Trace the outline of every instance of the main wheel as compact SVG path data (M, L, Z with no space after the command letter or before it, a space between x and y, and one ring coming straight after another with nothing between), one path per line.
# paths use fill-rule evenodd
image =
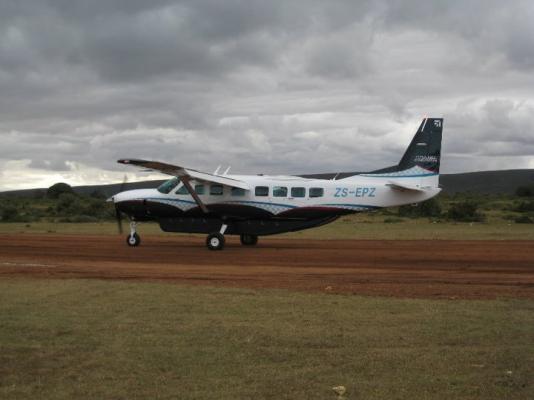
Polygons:
M247 246L253 246L257 244L258 242L258 237L257 235L247 234L241 234L240 237L241 244Z
M215 232L210 234L209 234L206 240L206 244L209 249L212 250L221 250L223 249L225 244L225 240L224 236L220 233L219 232Z
M134 235L128 235L126 239L126 243L131 247L136 247L140 245L141 241L140 236L136 233L132 234Z

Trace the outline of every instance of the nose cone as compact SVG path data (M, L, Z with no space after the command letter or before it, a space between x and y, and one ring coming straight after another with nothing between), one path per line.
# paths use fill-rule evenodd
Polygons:
M116 194L107 200L114 202L116 208L124 213L131 215L143 214L146 212L145 208L146 201L157 198L159 194L156 189L141 189L137 190L133 190L121 192Z
M121 202L130 201L138 201L147 200L153 198L158 197L159 192L155 189L140 189L136 190L132 190L121 192L116 194L111 198L116 204Z

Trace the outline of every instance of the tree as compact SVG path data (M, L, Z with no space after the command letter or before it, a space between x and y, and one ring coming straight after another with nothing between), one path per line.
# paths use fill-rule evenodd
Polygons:
M74 194L74 192L71 186L65 183L57 183L48 188L47 193L47 197L53 199L57 199L62 194L68 193L70 194Z

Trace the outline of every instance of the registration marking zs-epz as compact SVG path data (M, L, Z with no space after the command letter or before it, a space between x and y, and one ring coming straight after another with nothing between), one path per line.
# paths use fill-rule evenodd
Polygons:
M334 197L375 197L375 193L376 187L358 187L354 189L348 188L343 188L337 187Z

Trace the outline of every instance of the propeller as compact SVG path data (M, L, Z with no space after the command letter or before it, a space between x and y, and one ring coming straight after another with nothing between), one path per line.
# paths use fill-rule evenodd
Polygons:
M115 206L115 210L117 223L117 227L119 234L122 234L123 232L122 219L122 215L120 211L117 206L116 204Z
M122 234L123 232L122 218L122 214L118 207L117 203L113 203L115 204L115 212L117 224L117 226L119 234ZM126 184L127 184L128 178L126 174L125 173L123 180L123 181L120 187L119 193L123 192Z

